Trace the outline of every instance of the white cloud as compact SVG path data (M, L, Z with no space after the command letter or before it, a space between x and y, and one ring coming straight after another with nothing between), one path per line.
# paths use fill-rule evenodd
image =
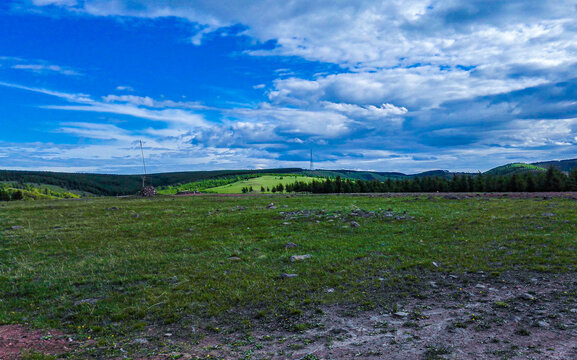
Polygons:
M82 74L74 70L55 65L31 64L19 64L11 66L13 69L24 70L33 72L41 74L44 73L56 73L69 76L78 76Z
M122 91L133 92L134 90L135 89L130 86L117 86L116 89L118 91Z
M31 72L37 74L44 75L55 74L69 76L82 76L82 73L70 67L52 64L44 60L27 59L16 57L0 56L0 66L5 65L10 68L15 70Z

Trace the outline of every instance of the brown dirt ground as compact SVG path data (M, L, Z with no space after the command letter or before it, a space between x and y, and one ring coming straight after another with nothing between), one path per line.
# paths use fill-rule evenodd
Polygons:
M365 310L345 305L322 306L322 313L312 311L299 317L288 319L289 324L306 323L311 325L309 329L295 332L286 322L260 322L255 320L249 330L237 330L223 326L220 333L206 330L201 323L196 326L193 341L190 333L171 329L170 337L166 337L167 328L150 328L141 336L149 342L143 346L150 352L162 354L149 359L157 360L174 358L189 359L301 359L305 360L324 359L463 359L577 359L577 279L574 274L556 274L511 272L495 278L485 273L448 274L437 273L426 279L422 289L405 297L399 295L396 310L377 308ZM158 341L164 343L165 348L157 348ZM168 348L185 350L168 352Z
M26 351L33 351L41 353L54 355L61 354L68 352L77 345L70 338L61 332L57 331L43 331L30 329L23 325L16 324L14 325L4 325L0 326L0 360L14 360L19 359L21 354Z

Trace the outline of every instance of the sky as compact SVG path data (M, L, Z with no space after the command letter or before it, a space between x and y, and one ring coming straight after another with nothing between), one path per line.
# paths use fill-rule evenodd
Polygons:
M508 163L577 158L577 1L509 0L293 0L289 1L255 0L4 0L0 2L0 169L133 174L142 173L141 140L149 172L308 167L312 148L314 168L414 172L437 169L477 172Z

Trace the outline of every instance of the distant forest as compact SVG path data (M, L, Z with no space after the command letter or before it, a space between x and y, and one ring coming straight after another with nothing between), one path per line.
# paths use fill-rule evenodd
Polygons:
M416 177L408 179L389 179L385 181L343 179L339 177L334 179L314 180L309 183L298 181L292 184L283 185L279 184L273 188L271 192L298 192L321 193L370 193L403 192L548 192L577 191L577 169L572 170L568 175L550 166L547 171L537 172L530 172L505 176L481 174L454 174L450 177Z

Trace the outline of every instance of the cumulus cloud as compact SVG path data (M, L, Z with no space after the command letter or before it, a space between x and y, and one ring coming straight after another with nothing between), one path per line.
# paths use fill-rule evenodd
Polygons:
M273 159L285 159L287 166L294 159L306 158L304 148L312 144L326 144L318 152L327 162L318 164L403 170L403 162L413 163L414 169L467 167L476 157L495 165L505 160L543 156L546 146L550 154L567 154L566 148L574 143L575 119L577 115L575 72L577 68L577 9L573 1L550 2L534 0L488 1L380 0L339 1L324 0L279 2L271 0L243 1L176 0L168 2L148 0L32 0L37 9L51 11L58 6L73 14L154 18L167 17L185 18L192 23L191 42L200 47L206 35L218 36L220 29L240 24L245 29L240 35L252 37L257 45L246 50L244 56L261 57L277 56L303 59L317 63L336 65L336 69L311 76L302 76L286 62L276 73L272 85L254 84L253 89L263 89L268 97L267 102L250 108L210 109L194 102L180 102L133 95L107 95L98 100L83 94L68 94L16 85L0 84L60 97L72 104L49 107L53 109L99 112L131 116L178 125L177 129L150 129L148 133L189 140L192 146L210 148L224 157L231 152L258 157L258 164L270 164ZM218 122L208 122L200 115L204 111L217 111L222 117ZM40 71L39 64L21 64L20 70ZM179 132L181 126L189 126L186 137ZM249 149L257 149L263 153L251 154ZM257 46L271 40L272 46ZM119 92L132 90L118 87Z

